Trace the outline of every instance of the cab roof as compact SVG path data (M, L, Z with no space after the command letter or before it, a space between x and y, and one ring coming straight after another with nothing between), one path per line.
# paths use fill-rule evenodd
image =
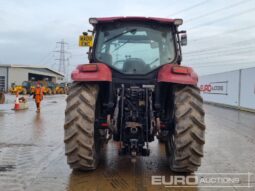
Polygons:
M108 17L94 18L90 18L89 20L90 24L95 25L99 23L105 23L119 21L145 21L143 22L155 21L160 23L171 24L175 24L175 22L176 20L180 20L183 21L181 19L174 19L166 18L150 17L146 17L132 16L129 16L125 17Z

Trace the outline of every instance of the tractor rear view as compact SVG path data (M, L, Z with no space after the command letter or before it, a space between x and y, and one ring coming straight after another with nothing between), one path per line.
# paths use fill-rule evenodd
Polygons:
M157 137L164 143L170 169L177 172L195 172L201 164L201 159L203 155L204 136L205 132L203 101L197 86L198 77L192 68L181 66L182 53L181 46L186 44L186 31L178 31L178 27L182 24L182 19L171 19L136 17L113 17L111 18L90 18L89 22L93 27L92 35L85 33L80 37L80 46L89 46L89 64L79 65L72 73L73 85L70 87L65 114L65 151L68 163L72 169L87 170L92 170L96 168L100 160L100 152L105 143L112 141L119 142L119 155L142 156L150 156L149 144Z

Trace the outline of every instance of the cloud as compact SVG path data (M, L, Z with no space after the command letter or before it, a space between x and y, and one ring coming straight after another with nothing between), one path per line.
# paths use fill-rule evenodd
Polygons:
M184 24L180 29L188 29L189 46L183 48L184 56L184 63L193 66L201 74L212 73L221 70L229 70L244 66L241 62L238 64L231 64L236 57L242 58L246 64L255 58L245 51L238 53L232 50L232 46L254 50L254 47L252 43L244 44L230 45L236 42L249 41L254 41L255 37L255 28L250 28L245 30L240 30L242 28L254 25L255 6L252 0L243 1L239 0L227 1L229 0L207 0L209 1L194 8L194 4L199 4L203 0L163 0L159 2L152 0L124 0L120 1L108 0L87 1L79 0L74 1L68 0L57 0L53 1L47 0L14 0L10 1L6 0L2 0L0 11L0 59L2 64L39 64L43 58L57 48L55 43L62 39L69 43L68 50L72 52L71 64L73 68L77 64L83 63L87 62L86 55L86 49L77 47L78 37L82 32L92 28L88 22L88 17L125 16L150 16L165 17L171 15L174 17L180 17L184 19ZM206 16L200 16L222 8L241 2L239 6L231 8ZM204 52L204 55L196 54L189 56L188 52L195 51L200 52L201 50L213 48L216 53L212 53L212 51ZM55 61L53 56L46 59L48 66L54 65ZM222 67L218 64L222 61L226 66ZM192 21L185 23L185 21L193 18L197 18ZM222 52L216 50L225 47ZM221 53L229 51L227 56ZM241 31L229 32L228 31L239 30ZM55 57L59 56L55 52ZM211 66L215 63L215 67ZM228 18L226 17L234 15Z

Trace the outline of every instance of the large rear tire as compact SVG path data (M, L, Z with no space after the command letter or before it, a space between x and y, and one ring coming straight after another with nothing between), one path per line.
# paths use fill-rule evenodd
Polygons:
M203 156L203 146L205 142L204 136L205 136L204 112L203 107L203 100L201 96L198 88L194 86L182 86L177 88L175 92L174 111L174 119L175 123L173 132L166 143L166 154L167 154L171 170L177 172L181 172L190 173L196 171L201 164L201 159Z
M92 170L96 169L99 160L100 142L98 138L97 132L94 132L94 128L96 104L99 90L99 86L97 84L93 84L75 83L70 89L70 93L66 99L67 103L65 114L65 123L64 128L65 132L65 136L64 140L65 144L65 153L67 156L67 162L72 169L85 170Z

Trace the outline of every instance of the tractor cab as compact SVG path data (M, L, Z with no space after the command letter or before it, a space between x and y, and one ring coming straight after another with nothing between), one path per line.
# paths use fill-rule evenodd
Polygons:
M97 40L95 41L93 58L99 62L105 63L114 69L122 73L127 74L145 74L150 72L156 68L164 64L173 62L176 56L175 46L175 42L173 34L173 27L163 25L155 23L129 22L114 23L110 24L102 24L98 29Z
M94 39L92 43L86 43L91 46L89 53L91 63L102 63L106 64L111 68L118 73L130 75L145 75L158 69L165 64L180 62L181 58L180 45L186 43L178 38L180 33L185 33L185 31L178 32L177 27L182 24L182 19L167 19L151 18L129 17L121 17L119 18L106 19L102 18L91 18L89 21L94 27L91 38L86 38L88 34L84 32L84 39Z

